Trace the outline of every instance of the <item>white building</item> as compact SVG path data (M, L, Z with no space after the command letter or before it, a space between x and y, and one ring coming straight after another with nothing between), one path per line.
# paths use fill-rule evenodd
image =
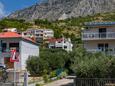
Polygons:
M54 31L50 29L28 29L27 31L23 32L23 34L21 35L28 37L33 37L34 36L35 37L37 42L42 42L44 40L54 37Z
M67 51L72 51L73 44L71 42L70 38L66 39L67 38L61 38L57 39L54 38L50 39L48 41L48 47L51 48L59 48L63 49Z
M26 62L30 55L31 56L39 56L39 48L37 44L37 43L32 40L28 38L25 38L18 34L14 32L2 32L4 33L0 33L0 50L1 48L0 53L1 53L0 56L0 63L5 64L8 68L9 69L13 69L14 67L14 63L12 62L10 62L11 52L9 52L13 49L16 49L16 52L18 56L19 60L19 62L16 62L15 66L17 70L26 70Z
M17 32L17 28L5 28L4 30L3 28L3 32Z
M82 39L84 43L84 47L87 51L94 52L106 52L104 53L114 55L115 53L115 22L88 22L86 23L85 24L85 28L82 33Z

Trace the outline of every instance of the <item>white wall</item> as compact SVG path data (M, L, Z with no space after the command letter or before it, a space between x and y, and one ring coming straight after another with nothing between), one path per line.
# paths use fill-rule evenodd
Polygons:
M26 64L26 62L30 55L31 56L39 56L39 47L36 45L29 43L25 41L21 41L20 43L20 47L21 51L20 49L21 59L21 66L22 70L25 70Z

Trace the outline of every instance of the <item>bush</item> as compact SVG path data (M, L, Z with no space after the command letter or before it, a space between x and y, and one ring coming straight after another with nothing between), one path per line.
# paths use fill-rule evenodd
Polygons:
M50 78L56 77L56 71L52 71L50 74Z
M64 78L68 75L66 71L64 71L60 74L59 78Z
M46 73L45 75L43 75L44 82L46 83L50 81L49 77Z
M71 68L74 72L75 73L77 74L77 77L82 78L101 78L114 77L115 79L115 76L113 76L115 72L115 58L112 56L107 55L102 53L89 53L85 51L85 50L81 48L77 48L74 52L71 52L74 54L70 54L75 57L71 58L72 64L71 63Z
M30 73L31 75L35 76L39 74L39 57L35 57L33 56L29 58L26 63L27 65L27 69Z
M69 55L65 50L59 49L43 49L42 51L41 49L40 56L41 57L33 57L35 56L30 57L27 61L27 68L31 75L37 75L41 76L45 74L51 74L51 77L55 76L55 71L56 69L65 68L66 67L68 63L68 59Z
M36 86L44 86L41 84L36 84Z

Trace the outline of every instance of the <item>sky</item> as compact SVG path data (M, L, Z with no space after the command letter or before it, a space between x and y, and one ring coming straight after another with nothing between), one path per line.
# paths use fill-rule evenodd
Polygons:
M28 7L41 1L42 0L0 0L0 18L6 16L15 11L18 10Z

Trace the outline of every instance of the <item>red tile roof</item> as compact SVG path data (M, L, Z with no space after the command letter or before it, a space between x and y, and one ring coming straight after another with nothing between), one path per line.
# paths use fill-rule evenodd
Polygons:
M3 32L1 33L0 34L0 38L20 38L22 36L18 34L19 33L11 32Z
M57 38L59 39L53 38L47 40L51 43L55 43L57 41L58 42L62 42L63 40L63 38Z
M0 34L0 38L22 38L32 42L37 43L35 41L29 38L23 37L21 37L23 36L15 32L3 32L1 33Z

